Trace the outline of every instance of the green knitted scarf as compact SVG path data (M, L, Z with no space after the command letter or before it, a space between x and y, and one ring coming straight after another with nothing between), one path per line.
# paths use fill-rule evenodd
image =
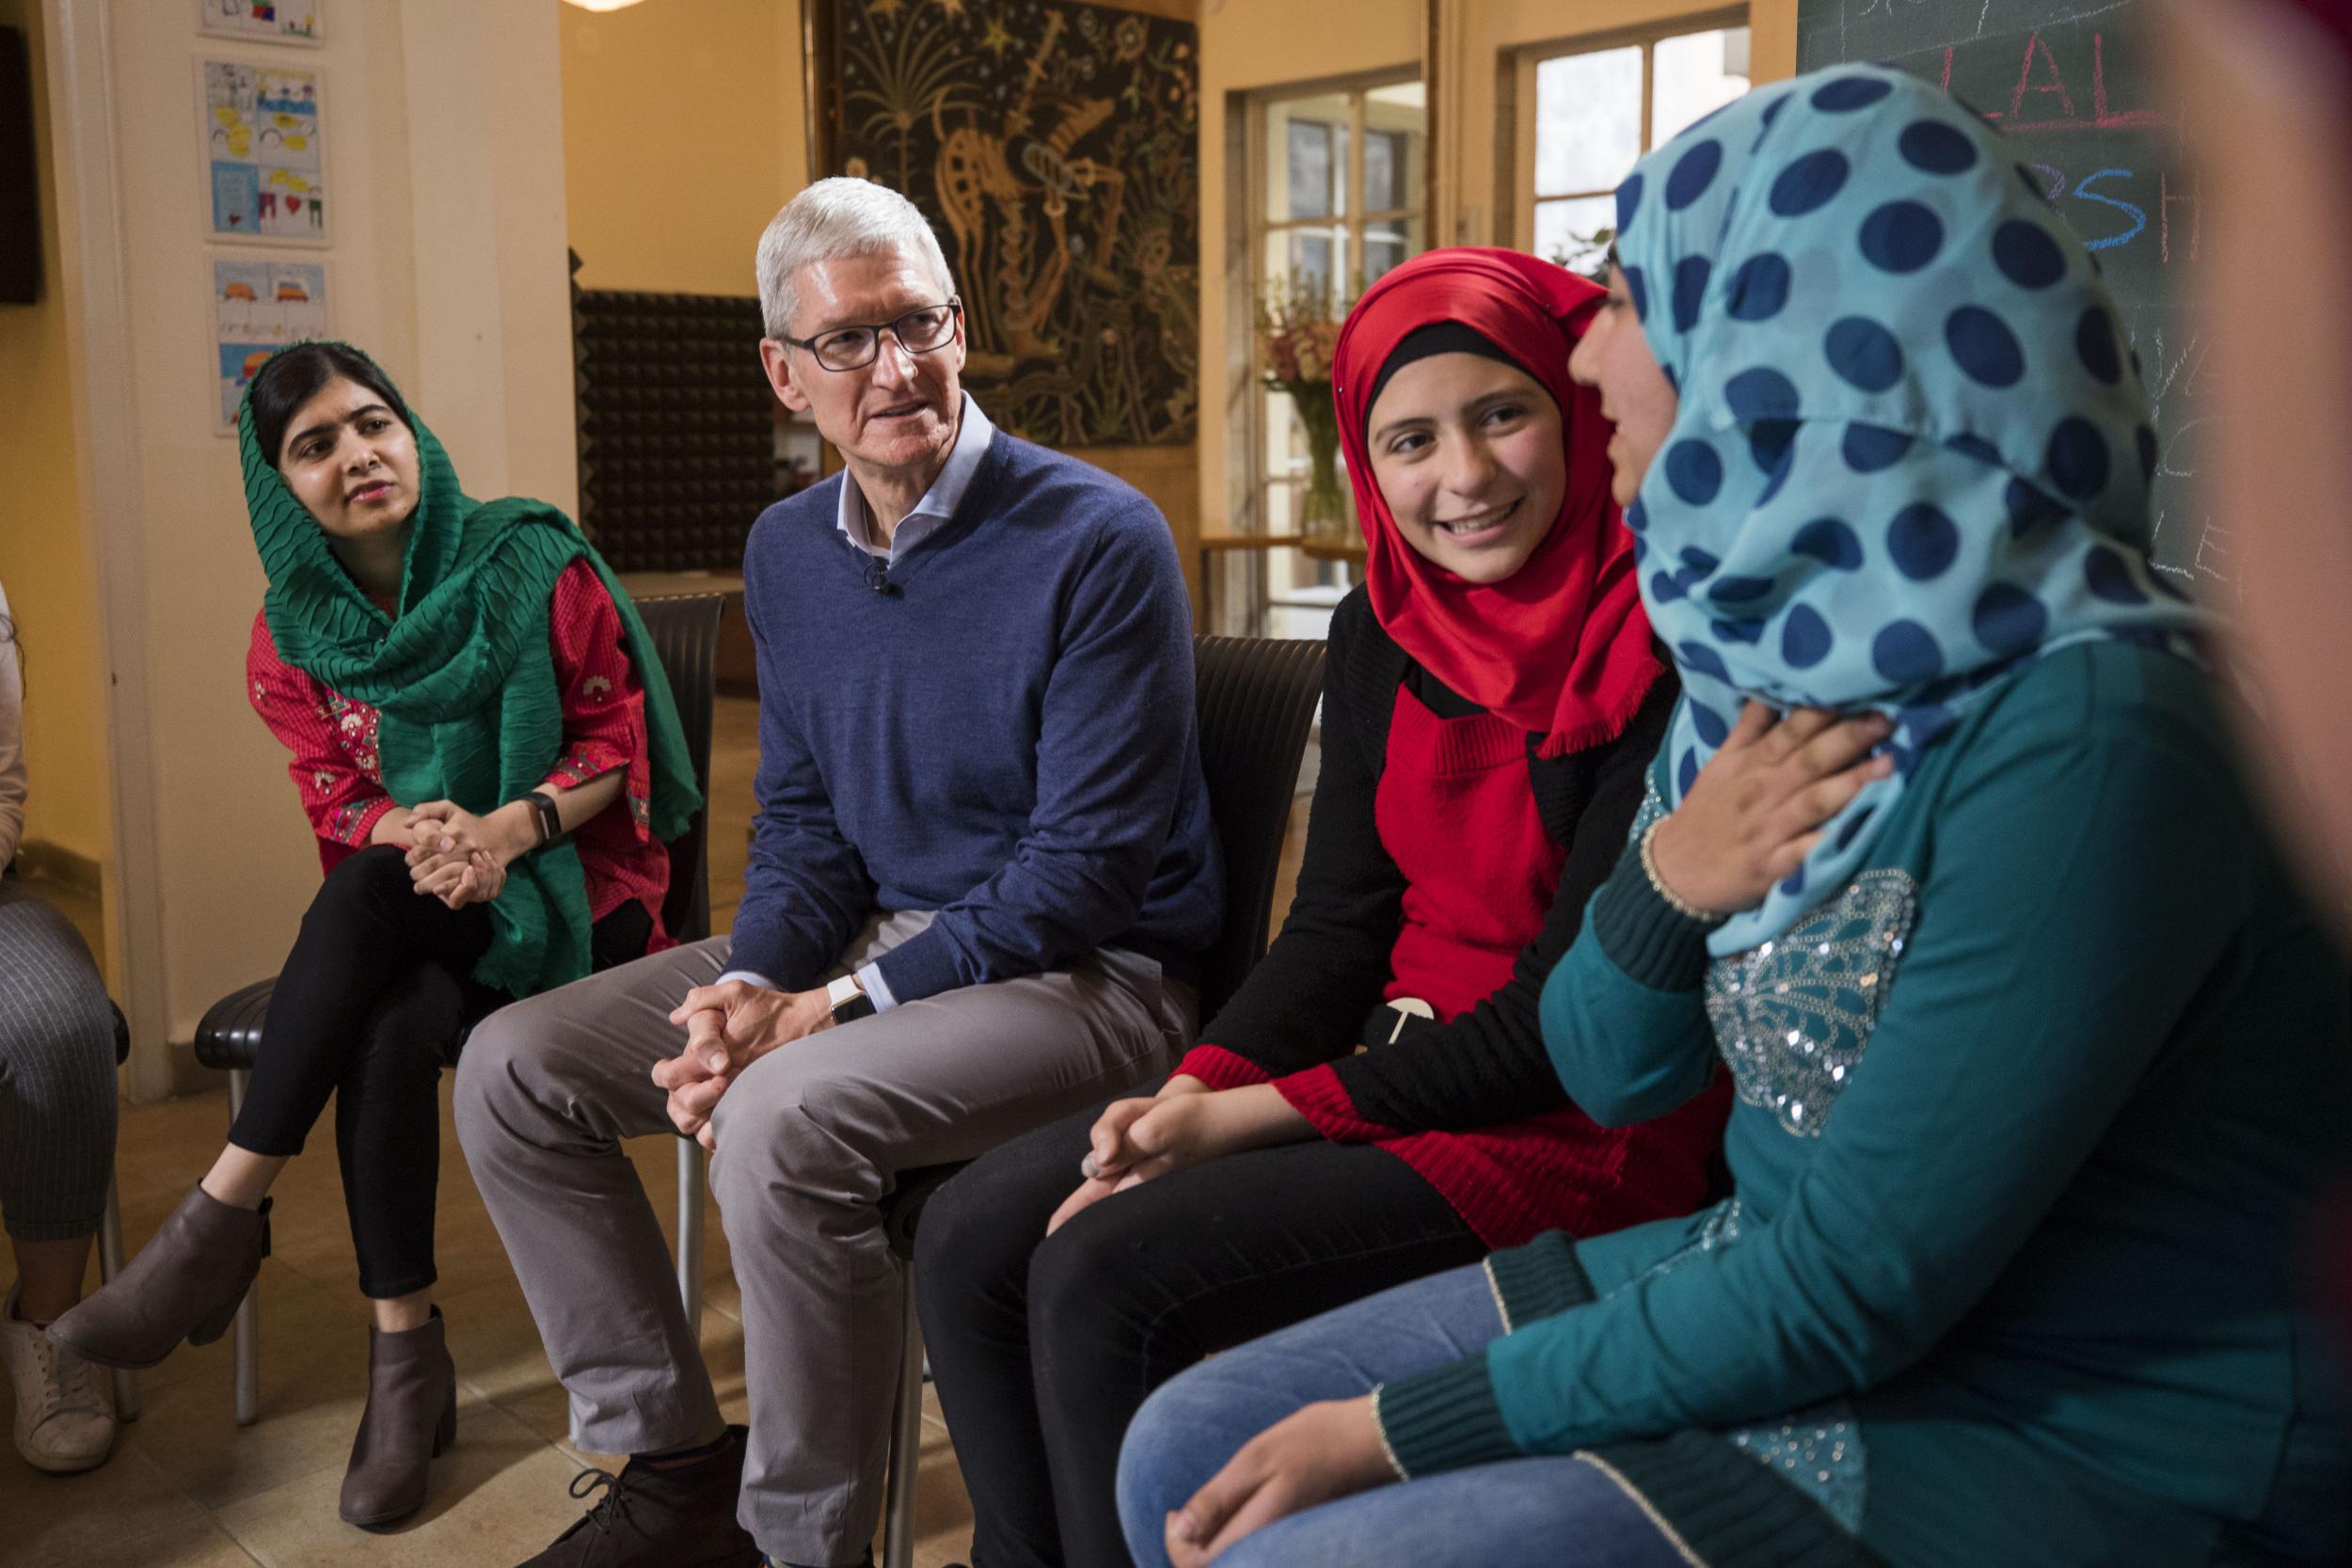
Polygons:
M264 616L280 658L336 690L379 710L378 748L384 789L405 806L447 798L474 815L485 815L544 782L564 745L564 716L548 629L554 582L573 560L587 559L609 592L625 626L627 650L644 689L651 753L651 832L665 842L684 832L702 801L668 681L638 612L602 559L561 510L521 498L480 503L463 494L444 448L410 410L420 459L420 497L407 541L397 618L389 618L368 598L332 553L327 537L259 449L249 397L237 421L249 518L268 583ZM518 998L580 978L590 970L590 913L580 860L567 839L515 862L492 908L494 940L473 974L480 982Z

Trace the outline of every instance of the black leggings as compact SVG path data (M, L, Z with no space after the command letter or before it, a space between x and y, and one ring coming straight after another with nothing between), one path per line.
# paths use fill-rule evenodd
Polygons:
M454 1060L467 1029L508 998L470 978L493 934L486 905L451 911L437 898L416 893L401 848L377 845L337 864L311 903L274 990L245 1101L229 1132L234 1146L266 1157L296 1155L333 1094L340 1168L363 1294L385 1300L425 1289L435 1281L434 1239L439 1149L438 1076ZM628 901L595 925L592 946L596 968L641 956L652 925L644 906Z
M1045 1239L1044 1222L1077 1185L1093 1110L1004 1145L946 1184L923 1212L916 1236L915 1293L936 1382L974 1511L973 1568L1056 1565L1099 1568L1128 1562L1113 1493L1120 1444L1130 1418L1155 1386L1207 1355L1389 1287L1483 1259L1487 1249L1437 1192L1399 1159L1369 1146L1311 1142L1234 1154L1162 1177L1097 1203Z

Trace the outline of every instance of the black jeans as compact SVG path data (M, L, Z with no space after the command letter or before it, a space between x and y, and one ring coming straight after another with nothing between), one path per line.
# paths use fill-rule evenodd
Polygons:
M451 911L437 899L416 893L401 848L377 845L340 862L314 897L273 991L246 1095L229 1135L235 1147L270 1157L296 1155L333 1094L340 1168L363 1294L382 1300L405 1295L435 1282L434 1238L439 1148L438 1081L471 1024L510 998L470 978L493 934L486 905ZM630 901L596 923L591 942L596 968L641 956L652 926L643 906Z
M974 1510L973 1568L1044 1565L1099 1568L1129 1562L1114 1500L1118 1452L1128 1421L1154 1387L1204 1356L1394 1285L1483 1259L1487 1249L1437 1192L1399 1159L1372 1147L1316 1141L1235 1154L1167 1175L1095 1204L1046 1239L1044 1222L1076 1186L1094 1110L1035 1132L990 1153L942 1188L923 1212L916 1235L915 1293L935 1380Z

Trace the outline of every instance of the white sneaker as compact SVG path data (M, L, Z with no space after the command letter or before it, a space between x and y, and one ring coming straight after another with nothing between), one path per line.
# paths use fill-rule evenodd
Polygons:
M13 1288L0 1306L0 1356L4 1356L15 1396L14 1443L19 1452L35 1467L56 1474L91 1469L105 1461L117 1434L118 1422L98 1369L52 1342L40 1329L16 1318L17 1291Z

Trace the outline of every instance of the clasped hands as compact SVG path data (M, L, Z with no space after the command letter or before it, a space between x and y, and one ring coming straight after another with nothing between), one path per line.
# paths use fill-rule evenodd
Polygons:
M445 799L421 803L403 816L384 841L403 845L416 892L439 898L451 910L494 901L504 888L507 865L537 846L537 828L526 806L511 804L482 817Z
M668 1020L688 1032L682 1053L658 1061L651 1070L652 1082L668 1092L667 1112L680 1134L694 1137L706 1150L716 1149L712 1116L722 1096L752 1062L780 1046L832 1026L831 1002L824 988L797 992L778 991L738 979L691 989Z
M1219 1090L1188 1074L1177 1074L1155 1096L1120 1100L1104 1108L1089 1133L1089 1149L1082 1164L1082 1181L1047 1221L1048 1236L1091 1204L1179 1167L1246 1149L1313 1135L1305 1119L1270 1084Z

